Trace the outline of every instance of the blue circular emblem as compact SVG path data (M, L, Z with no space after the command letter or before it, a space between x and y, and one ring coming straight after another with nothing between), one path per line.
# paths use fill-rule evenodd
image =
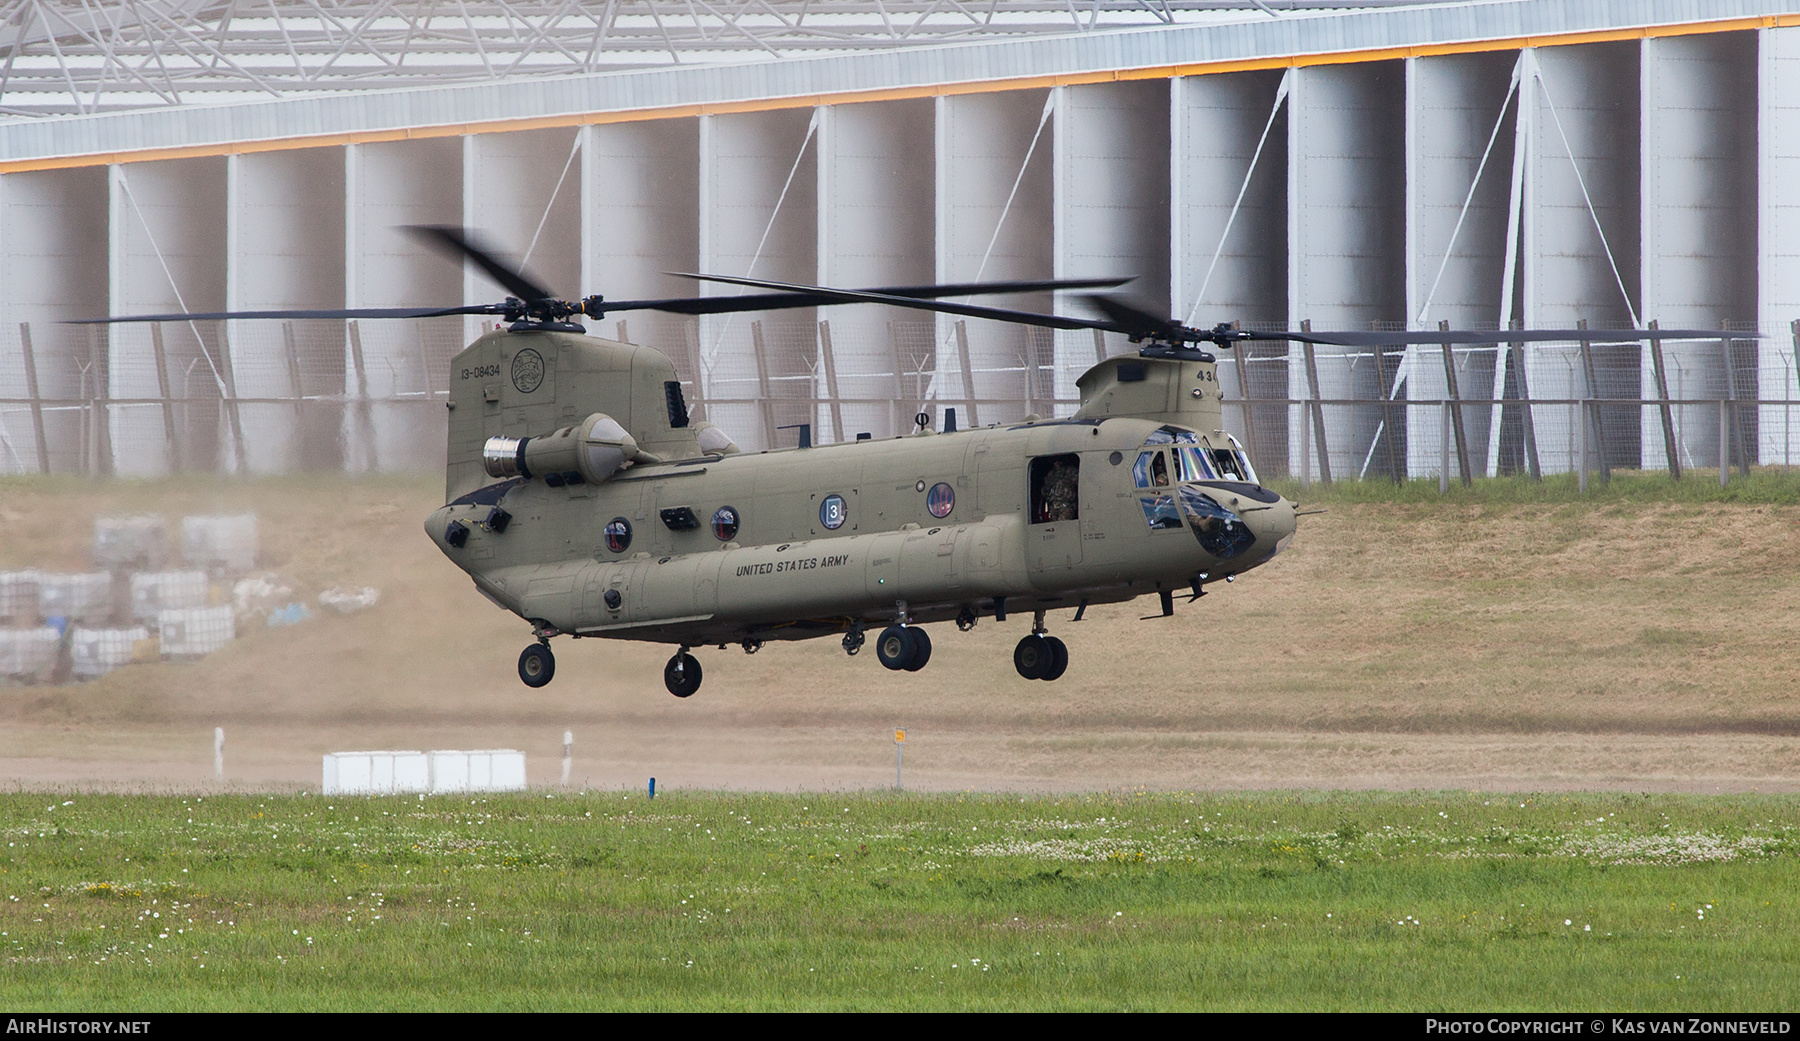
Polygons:
M835 530L842 526L847 518L847 504L843 497L837 494L830 494L822 501L820 509L820 520L825 528Z

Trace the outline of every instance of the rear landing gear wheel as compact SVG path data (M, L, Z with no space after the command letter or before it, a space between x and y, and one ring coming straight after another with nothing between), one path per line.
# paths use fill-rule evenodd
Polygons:
M883 666L896 671L906 668L914 653L916 643L909 628L897 624L888 627L881 632L876 641L877 656Z
M546 685L552 680L555 670L555 659L547 644L536 643L527 646L521 654L518 661L518 670L520 678L530 688L540 688Z
M679 698L689 697L699 689L703 678L700 663L684 649L671 658L665 667L664 673L665 685L671 694Z
M1015 667L1020 676L1027 679L1040 679L1053 663L1053 652L1045 636L1033 633L1023 637L1016 646L1013 656Z
M907 627L905 631L912 642L912 648L903 666L906 671L913 672L920 671L928 662L931 656L932 648L930 637L924 629L916 627Z

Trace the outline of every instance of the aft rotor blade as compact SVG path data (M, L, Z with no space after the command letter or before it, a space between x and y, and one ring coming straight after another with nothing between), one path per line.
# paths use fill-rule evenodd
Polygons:
M1159 317L1119 297L1096 294L1086 294L1083 299L1120 326L1139 336L1184 339L1190 336L1192 332L1171 319Z
M447 253L454 254L472 261L486 273L513 294L528 303L551 299L553 294L533 281L522 271L498 258L490 249L474 242L470 233L466 229L450 226L408 226L408 230Z
M69 320L61 324L106 324L201 321L248 319L413 319L460 315L502 314L504 309L497 305L486 304L454 307L418 308L306 309L155 314Z
M1515 343L1548 341L1616 343L1672 339L1699 339L1706 340L1759 338L1760 333L1713 330L1616 328L1609 329L1451 330L1429 331L1398 331L1232 332L1231 337L1238 339L1307 342L1324 345L1352 346Z

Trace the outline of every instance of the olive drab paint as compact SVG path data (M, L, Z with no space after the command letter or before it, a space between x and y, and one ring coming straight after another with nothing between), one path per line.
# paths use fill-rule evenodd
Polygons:
M845 635L847 651L861 644L861 629L1127 601L1146 594L1192 591L1270 560L1295 532L1294 504L1258 485L1240 448L1222 429L1219 389L1210 355L1124 356L1101 362L1077 380L1082 403L1074 417L752 453L740 452L713 427L687 419L673 365L660 351L568 332L496 330L462 351L452 362L445 504L426 521L427 533L491 600L531 622L540 639L561 635L646 640L689 647ZM587 437L625 457L614 469L535 473L531 461L574 457L523 443L497 480L483 450L512 453L512 441Z

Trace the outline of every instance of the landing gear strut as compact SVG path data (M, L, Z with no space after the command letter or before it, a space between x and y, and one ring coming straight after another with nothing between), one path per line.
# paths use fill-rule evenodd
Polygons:
M699 689L703 678L700 663L689 652L685 644L666 664L664 672L665 685L671 694L679 698L689 697Z
M555 670L555 660L547 641L545 640L527 646L521 654L518 661L518 670L520 678L529 688L540 688L546 685L552 680Z
M1022 638L1016 646L1013 657L1016 671L1024 678L1051 681L1058 679L1067 669L1069 658L1067 647L1060 639L1047 635L1044 625L1045 612L1041 609L1035 613L1032 633Z

